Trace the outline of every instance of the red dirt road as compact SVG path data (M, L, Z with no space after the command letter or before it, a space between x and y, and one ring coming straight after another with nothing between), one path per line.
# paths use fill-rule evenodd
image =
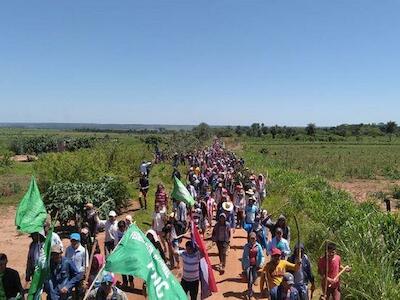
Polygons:
M240 260L243 252L243 247L246 242L246 234L244 230L240 229L235 231L231 241L231 247L228 256L225 272L222 276L216 271L213 271L217 282L218 292L208 299L243 299L247 287L245 282L240 275L241 273L241 264ZM0 216L0 227L2 230L2 234L0 237L0 252L6 253L9 261L8 266L14 268L19 271L24 286L24 282L26 260L30 239L27 235L22 235L17 233L14 223L15 211L15 207L3 207ZM142 281L135 278L135 290L132 291L126 290L129 300L146 299L141 294ZM209 251L210 259L213 266L219 263L218 254L215 244ZM104 233L100 233L99 238L100 245L103 245L104 237ZM181 270L174 270L173 272L180 281ZM63 237L63 242L64 246L69 246L69 240ZM211 246L211 240L206 242L207 246ZM259 286L255 286L255 291L259 292ZM121 280L120 276L118 275L119 280Z

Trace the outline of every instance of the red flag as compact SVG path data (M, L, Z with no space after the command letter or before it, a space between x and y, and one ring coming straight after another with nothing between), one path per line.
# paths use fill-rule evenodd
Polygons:
M218 292L217 287L210 261L204 242L197 228L192 219L191 223L192 229L192 240L196 245L197 248L200 252L202 257L200 261L200 267L201 289L201 299L204 299L212 295L212 292Z

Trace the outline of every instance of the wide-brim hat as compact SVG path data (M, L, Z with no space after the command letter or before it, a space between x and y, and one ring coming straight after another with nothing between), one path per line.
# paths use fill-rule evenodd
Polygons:
M226 211L230 212L233 211L234 205L230 202L223 202L222 204L222 208Z
M251 189L250 189L246 191L246 194L250 195L254 195L255 194L253 190Z

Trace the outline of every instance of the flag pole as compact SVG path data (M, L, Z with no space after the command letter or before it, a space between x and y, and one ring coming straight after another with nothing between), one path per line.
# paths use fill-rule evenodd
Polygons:
M89 264L90 265L86 266L86 258L85 260L85 281L87 282L90 275L90 270L92 263L94 255L94 254L97 244L97 242L99 241L95 240L93 246L92 245L92 250L90 255ZM88 268L87 270L86 268L87 266Z
M86 293L83 299L84 300L86 300L89 295L89 294L93 288L96 281L100 275L104 271L105 265L105 263L100 270L98 272L92 283Z
M104 271L106 264L106 262L101 269L98 272L91 285L85 294L83 300L86 300L89 295L90 291L93 289L94 285L100 274ZM109 255L111 255L117 248L120 244L122 240L122 238L121 238L113 250Z

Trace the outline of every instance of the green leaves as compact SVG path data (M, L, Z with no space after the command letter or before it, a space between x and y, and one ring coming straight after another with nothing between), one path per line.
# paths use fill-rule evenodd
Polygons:
M101 217L105 217L111 209L118 209L128 204L129 194L126 186L120 179L107 176L100 179L99 181L92 183L87 182L83 183L77 183L67 182L52 184L44 195L44 201L48 210L53 216L59 211L59 221L64 224L71 220L76 220L76 214L82 216L84 209L84 204L91 202L97 207L101 207L100 212Z

